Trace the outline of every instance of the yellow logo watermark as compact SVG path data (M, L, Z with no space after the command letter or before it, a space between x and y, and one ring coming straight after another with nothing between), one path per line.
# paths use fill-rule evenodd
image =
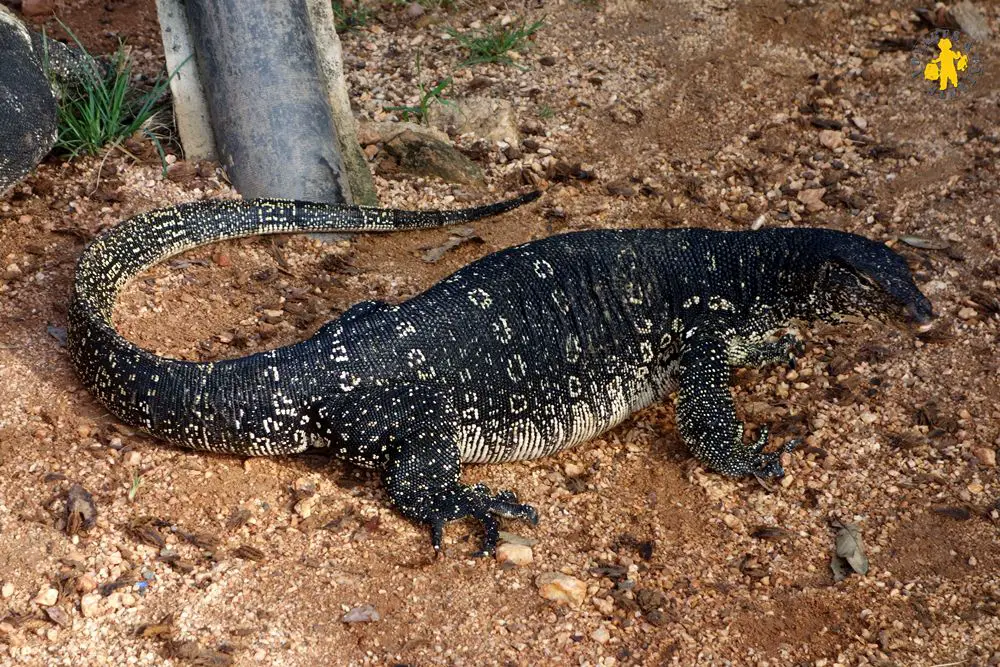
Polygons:
M968 71L968 55L954 49L950 38L943 37L937 41L938 56L925 65L923 76L927 81L939 81L939 91L944 92L950 86L957 89L959 84L958 73Z
M945 97L957 96L975 84L983 69L973 41L958 30L936 30L918 44L910 61L915 67L914 77L919 78L929 94Z

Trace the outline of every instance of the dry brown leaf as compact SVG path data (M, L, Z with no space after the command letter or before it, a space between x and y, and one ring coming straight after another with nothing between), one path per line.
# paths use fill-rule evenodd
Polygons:
M837 522L833 522L832 526L837 529L836 538L836 551L831 561L831 569L834 574L835 581L839 581L845 578L852 571L864 575L869 570L869 564L860 530L856 525Z

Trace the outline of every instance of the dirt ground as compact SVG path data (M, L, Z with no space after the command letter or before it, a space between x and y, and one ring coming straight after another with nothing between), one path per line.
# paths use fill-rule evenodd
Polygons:
M387 1L370 24L343 39L358 117L385 120L384 106L414 102L418 48L424 80L454 75L451 96L486 95L513 101L525 141L507 149L455 138L487 171L486 187L453 186L399 175L376 152L371 159L383 205L413 208L491 201L534 185L547 190L540 203L472 226L482 242L464 244L430 264L421 255L450 236L447 230L354 238L327 245L306 238L252 239L202 248L150 270L127 290L116 315L127 337L162 354L194 360L235 356L298 340L360 299L404 300L481 255L530 239L584 228L704 226L738 230L763 225L832 227L885 240L907 257L940 318L923 334L875 324L806 330L807 354L797 368L739 372L734 379L738 406L751 426L772 423L776 440L805 436L780 483L724 479L697 466L679 441L670 403L645 410L608 434L556 456L526 463L467 467L465 479L514 490L542 514L538 528L509 522L505 529L535 542L532 563L513 568L470 557L479 536L471 523L448 526L444 559L433 560L428 534L391 510L376 476L318 456L245 460L173 449L123 428L78 384L61 341L72 270L85 241L133 213L182 201L235 194L209 165L163 177L156 160L115 154L68 163L51 158L0 204L0 663L32 665L216 664L599 665L722 664L785 665L1000 665L1000 492L995 458L1000 442L1000 221L997 159L1000 152L1000 64L994 37L973 47L983 72L959 97L940 98L922 78L927 28L897 3L784 1L568 2L564 0L430 12L416 21ZM149 74L161 66L153 1L57 1L58 15L95 51L109 51L124 37ZM492 65L458 70L460 55L442 29L506 16L544 17L545 24L519 62L528 69ZM834 521L857 525L868 549L870 572L833 582ZM547 571L569 574L588 588L578 607L542 599L535 579ZM64 505L74 483L91 493L98 512L95 526L68 536ZM346 624L345 613L372 604L381 620ZM981 5L995 27L1000 5Z

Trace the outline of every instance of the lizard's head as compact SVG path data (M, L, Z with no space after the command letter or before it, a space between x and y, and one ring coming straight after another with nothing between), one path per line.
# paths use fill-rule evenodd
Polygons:
M839 322L859 317L888 321L905 321L917 324L927 324L933 316L931 303L919 290L904 259L883 244L857 235L837 232L823 237L819 255L818 274L814 283L811 298L816 317L831 322Z

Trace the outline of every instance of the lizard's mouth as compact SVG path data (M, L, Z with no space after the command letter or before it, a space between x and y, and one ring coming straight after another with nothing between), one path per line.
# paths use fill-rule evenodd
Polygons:
M930 304L926 299L920 302L909 304L906 308L906 315L905 319L908 324L914 325L923 330L930 326L934 318L934 314Z

